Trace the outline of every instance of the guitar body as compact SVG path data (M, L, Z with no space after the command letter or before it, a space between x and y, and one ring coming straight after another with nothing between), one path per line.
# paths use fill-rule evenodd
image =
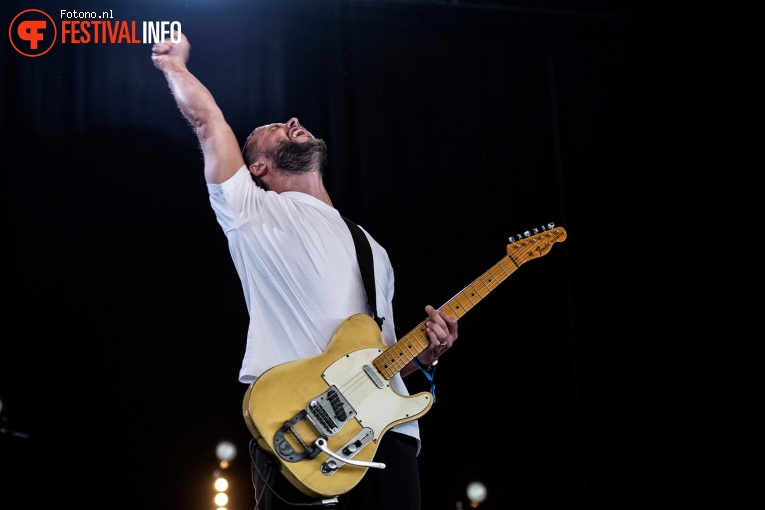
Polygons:
M273 454L280 462L281 471L295 487L310 496L320 498L344 494L356 486L368 469L377 469L338 461L314 446L317 439L324 438L328 449L356 461L372 462L384 432L396 425L417 419L428 411L432 404L432 396L427 391L406 397L393 390L388 379L376 369L373 363L388 347L384 344L378 324L367 314L355 314L343 322L325 351L320 355L279 365L264 372L246 391L243 404L244 421L260 446Z

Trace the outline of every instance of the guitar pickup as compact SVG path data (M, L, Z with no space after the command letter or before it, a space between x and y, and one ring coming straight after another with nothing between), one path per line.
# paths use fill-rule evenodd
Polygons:
M330 436L337 434L342 428L356 413L352 407L335 386L331 386L328 390L309 401L306 408L307 417L312 424L321 435Z

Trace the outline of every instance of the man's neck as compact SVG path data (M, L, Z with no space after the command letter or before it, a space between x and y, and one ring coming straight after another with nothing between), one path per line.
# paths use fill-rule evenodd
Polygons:
M274 183L271 189L278 193L290 191L300 192L311 196L323 202L332 207L334 207L327 191L320 177L318 179L315 174L303 174L292 176L284 176L279 183Z

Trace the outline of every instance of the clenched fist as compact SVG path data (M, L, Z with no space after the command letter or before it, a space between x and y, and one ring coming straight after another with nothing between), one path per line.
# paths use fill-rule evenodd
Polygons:
M157 43L152 46L152 60L156 68L163 71L173 68L177 70L185 68L185 65L189 58L190 46L188 40L184 34L180 34L181 38L179 42L175 43L168 40L162 43Z

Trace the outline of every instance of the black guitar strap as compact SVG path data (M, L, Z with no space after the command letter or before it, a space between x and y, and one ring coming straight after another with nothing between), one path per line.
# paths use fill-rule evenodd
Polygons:
M382 331L382 325L385 318L377 316L376 295L374 273L373 257L371 247L367 238L363 231L355 223L344 217L342 217L346 223L352 235L354 242L363 281L369 304L372 310L372 316Z

